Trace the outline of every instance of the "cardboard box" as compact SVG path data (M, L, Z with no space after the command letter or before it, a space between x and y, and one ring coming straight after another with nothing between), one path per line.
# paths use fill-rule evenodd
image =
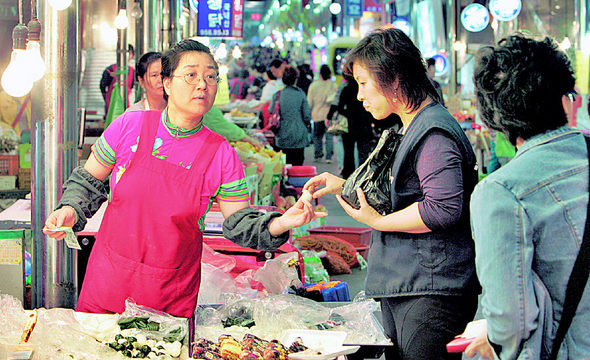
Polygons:
M31 168L31 144L20 144L19 147L19 168Z
M0 293L12 295L23 302L24 298L24 272L25 268L24 259L24 230L0 230L0 274L3 274L0 278Z
M15 190L16 188L16 182L17 176L11 175L8 175L4 176L0 176L0 190Z

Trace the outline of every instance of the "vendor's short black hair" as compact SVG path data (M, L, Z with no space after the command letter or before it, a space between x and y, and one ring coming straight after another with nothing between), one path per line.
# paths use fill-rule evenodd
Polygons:
M167 50L162 56L162 79L170 78L178 66L181 58L186 52L202 52L209 55L214 63L215 69L218 73L218 65L213 56L209 48L200 42L190 39L186 39L177 43ZM164 90L164 99L168 101L168 96Z
M137 61L136 68L136 76L137 80L142 79L147 71L148 68L150 64L162 58L162 54L158 52L148 52L141 56L141 58Z
M570 61L567 55L559 49L557 43L549 37L539 41L517 34L501 40L496 47L488 46L480 50L474 73L475 91L482 120L488 127L503 132L512 144L516 144L516 139L520 137L525 140L531 137L567 124L567 117L563 108L562 97L568 95L575 94L575 75Z
M289 65L290 66L286 66L285 71L282 78L283 83L287 86L293 86L295 83L299 75L299 71L294 67Z
M434 58L427 58L426 60L427 68L432 67L430 66L435 66L436 62Z

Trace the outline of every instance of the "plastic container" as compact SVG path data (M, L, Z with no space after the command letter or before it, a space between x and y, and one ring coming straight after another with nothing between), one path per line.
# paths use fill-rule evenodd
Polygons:
M317 175L317 170L315 166L291 166L287 168L287 175L291 177L312 177L316 175Z
M0 175L8 175L13 176L18 175L19 171L19 154L4 154L0 156Z
M354 246L355 248L363 258L367 259L371 238L371 228L363 227L352 227L330 226L319 226L321 227L312 228L308 230L311 235L328 235L336 237L348 242Z
M295 187L299 187L299 188L303 187L306 182L314 176L304 177L299 177L289 176L287 180L288 184L289 184Z

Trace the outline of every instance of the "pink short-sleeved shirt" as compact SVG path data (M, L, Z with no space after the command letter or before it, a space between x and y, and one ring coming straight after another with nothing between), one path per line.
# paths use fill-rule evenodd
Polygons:
M131 111L123 114L111 123L92 147L92 154L99 163L105 167L112 170L110 181L111 192L116 191L116 186L118 182L124 175L133 158L138 145L144 111ZM210 207L215 197L221 201L237 202L248 201L249 195L246 184L242 165L234 149L229 143L223 142L213 159L205 175L201 200L201 212L199 224L203 227L203 217ZM167 110L163 110L161 120L156 135L152 155L178 165L185 168L190 168L196 153L204 144L205 131L201 131L204 127L201 122L196 128L189 130L175 127L167 120Z

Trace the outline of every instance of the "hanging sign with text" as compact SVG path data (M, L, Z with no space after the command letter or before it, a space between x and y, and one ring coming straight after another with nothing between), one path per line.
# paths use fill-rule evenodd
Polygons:
M356 18L358 18L362 17L363 13L363 0L346 0L345 3L345 16Z

